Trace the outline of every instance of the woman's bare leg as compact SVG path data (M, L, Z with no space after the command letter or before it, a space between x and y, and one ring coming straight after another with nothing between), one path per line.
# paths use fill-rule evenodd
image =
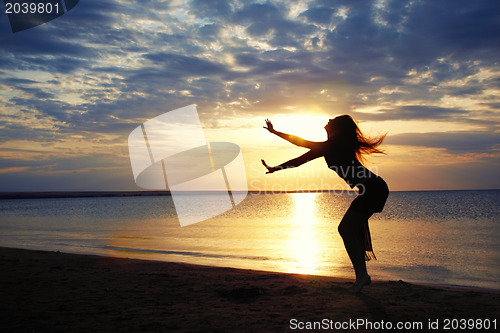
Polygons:
M360 212L349 208L339 225L338 230L344 242L344 244L355 271L356 281L353 287L353 291L357 292L361 290L362 287L371 282L369 274L368 276L365 260L365 256L364 241L363 237L364 233L364 225L372 214Z

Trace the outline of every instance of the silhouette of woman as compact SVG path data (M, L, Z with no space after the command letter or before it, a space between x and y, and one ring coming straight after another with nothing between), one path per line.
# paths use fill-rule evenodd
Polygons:
M267 119L265 129L274 134L298 146L311 149L305 154L274 167L268 166L263 159L262 163L267 169L267 173L272 173L283 169L297 167L319 157L324 157L329 168L335 171L352 188L357 187L359 193L346 212L339 225L338 230L343 240L346 249L355 271L356 281L350 289L353 292L359 292L366 285L371 284L371 279L367 272L365 260L376 259L372 247L368 221L372 214L382 211L389 193L386 182L366 168L361 162L365 154L384 153L377 147L383 142L385 135L372 139L365 137L353 119L348 115L342 115L330 120L325 127L328 138L325 142L317 142L309 141L293 135L283 133L275 130L271 122Z

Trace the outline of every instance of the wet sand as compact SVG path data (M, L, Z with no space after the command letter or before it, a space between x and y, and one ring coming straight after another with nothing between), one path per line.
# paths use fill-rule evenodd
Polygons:
M315 327L317 331L373 331L377 328L387 328L390 323L394 330L399 322L416 325L411 331L439 331L429 328L430 322L442 330L448 319L450 325L459 324L462 319L490 319L492 328L494 319L498 328L500 308L500 292L479 289L415 285L400 281L375 281L358 294L351 294L345 290L353 281L330 277L277 273L176 263L0 248L0 326L4 332L283 332Z

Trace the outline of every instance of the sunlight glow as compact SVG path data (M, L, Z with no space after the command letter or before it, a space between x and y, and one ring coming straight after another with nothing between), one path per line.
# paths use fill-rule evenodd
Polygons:
M316 208L315 201L317 193L302 193L294 195L295 209L295 220L294 218L295 228L294 232L291 236L290 243L291 252L296 265L289 270L295 273L311 274L315 272L318 266L319 246L319 242L317 233L315 213Z
M299 136L307 140L318 141L323 141L327 139L326 130L325 132L324 127L332 116L322 115L315 115L294 114L290 115L277 115L270 118L275 128L279 131Z

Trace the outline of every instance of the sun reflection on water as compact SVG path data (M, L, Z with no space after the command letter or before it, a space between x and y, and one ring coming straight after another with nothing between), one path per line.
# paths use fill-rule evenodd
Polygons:
M293 262L289 270L291 272L305 274L311 274L317 271L320 248L319 247L317 221L315 214L316 206L316 193L301 193L299 194L294 194L294 217L292 223L292 229L289 240L289 247Z

